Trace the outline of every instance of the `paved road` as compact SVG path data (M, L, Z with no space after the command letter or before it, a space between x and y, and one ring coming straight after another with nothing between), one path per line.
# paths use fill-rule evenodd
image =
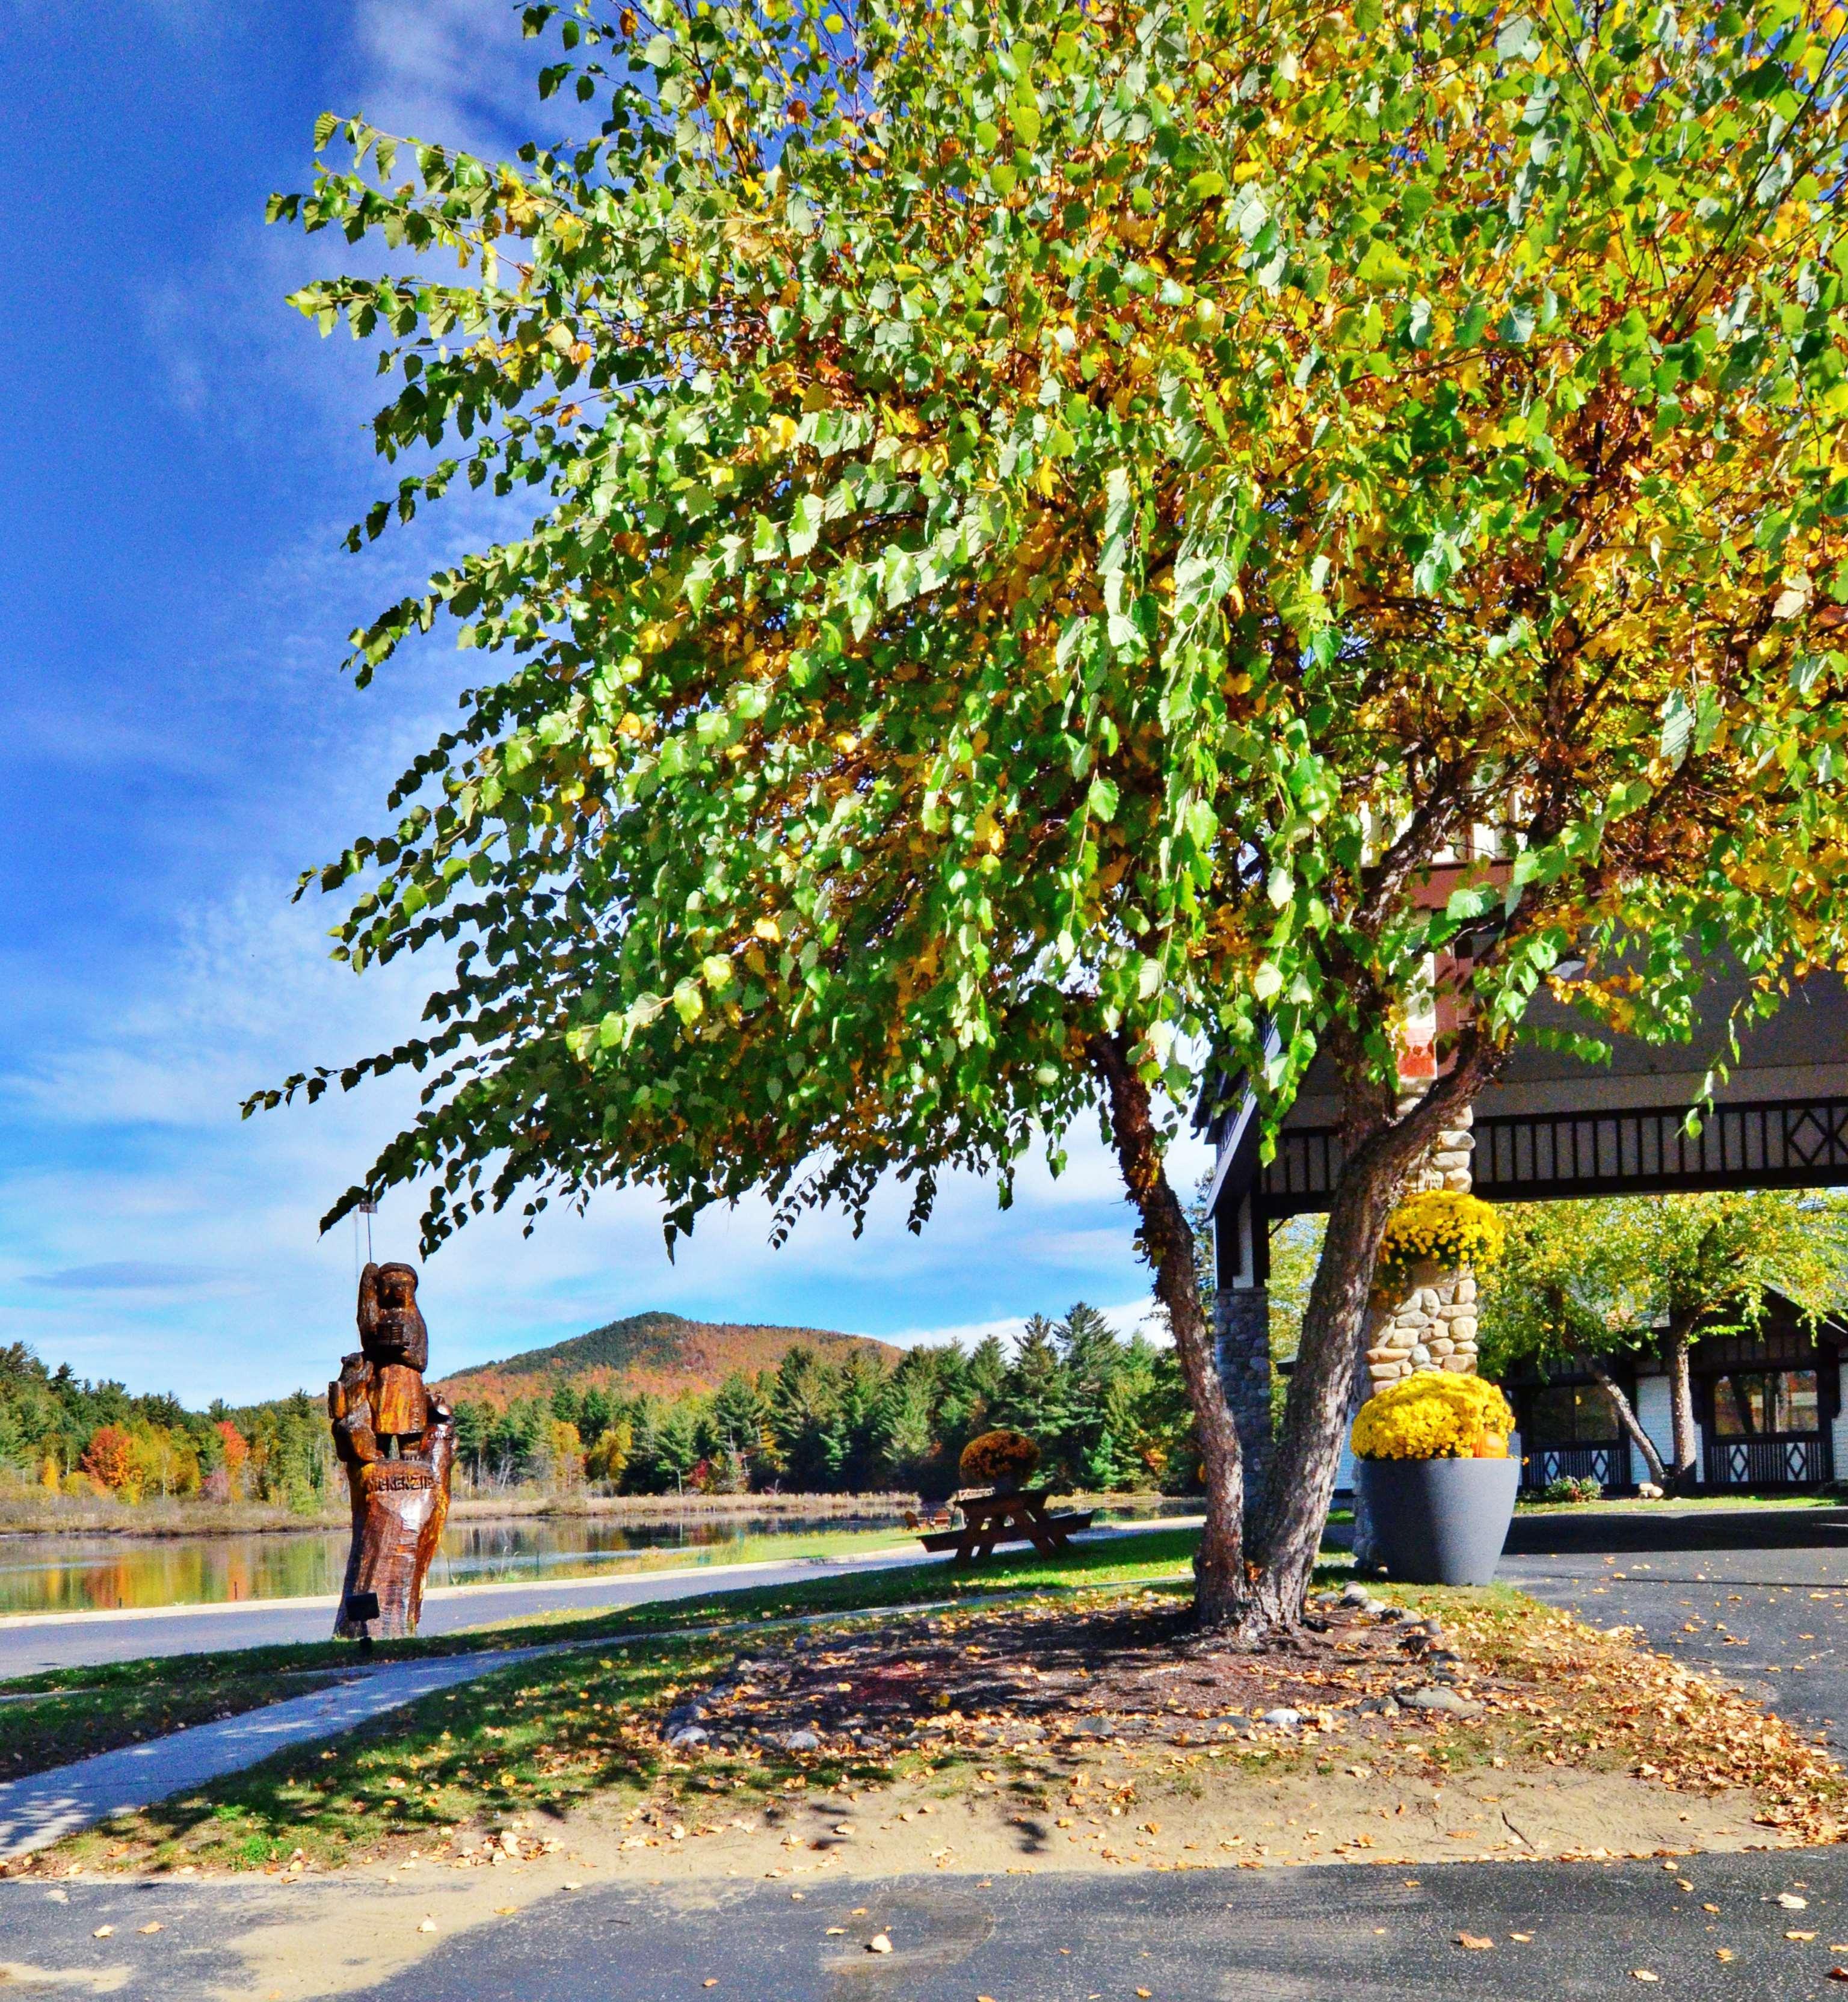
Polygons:
M336 1599L326 1596L106 1613L18 1616L0 1619L0 1681L42 1670L166 1655L324 1640L330 1638ZM434 1589L426 1593L420 1633L428 1637L561 1611L592 1612L699 1596L716 1590L811 1582L831 1571L879 1569L921 1563L916 1550L903 1549L858 1557L726 1565L570 1579ZM936 1569L943 1560L922 1560Z
M717 1885L696 1893L626 1887L561 1894L438 1941L427 1957L376 1986L324 1960L289 1994L340 1993L375 2002L1103 2002L1145 1994L1156 2002L1320 2002L1389 1997L1395 2002L1592 2002L1651 1991L1685 2002L1815 2002L1843 1992L1828 1971L1848 1957L1829 1947L1848 1934L1848 1854L1834 1850L1681 1859L1668 1873L1656 1864L1351 1867L1121 1876L928 1877L818 1885L797 1903L783 1885ZM173 2002L254 1991L239 1944L288 1917L304 1923L304 1939L411 1937L426 1900L418 1888L306 1883L295 1885L0 1882L0 1960L9 1995L111 1993L122 2002ZM866 1942L882 1930L894 1951L874 1956ZM1495 1944L1475 1951L1457 1944L1462 1931ZM1807 1900L1801 1913L1777 1906L1780 1892Z
M1599 1533L1596 1518L1570 1518L1550 1537L1540 1526L1560 1519L1526 1519L1515 1526L1518 1540L1572 1543L1593 1537L1606 1548L1516 1551L1504 1557L1498 1578L1601 1626L1634 1625L1659 1650L1725 1676L1794 1722L1826 1735L1831 1744L1848 1753L1848 1526L1834 1511L1800 1516L1708 1517L1691 1512L1665 1517L1648 1540L1623 1517L1618 1531ZM1778 1547L1740 1547L1733 1539L1747 1523L1784 1540Z

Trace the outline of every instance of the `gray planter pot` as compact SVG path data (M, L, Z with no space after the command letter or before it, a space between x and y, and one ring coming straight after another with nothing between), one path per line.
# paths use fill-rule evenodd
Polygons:
M1491 1583L1511 1523L1519 1478L1520 1462L1508 1459L1361 1460L1355 1465L1358 1496L1365 1508L1376 1554L1392 1578L1410 1583L1478 1585Z

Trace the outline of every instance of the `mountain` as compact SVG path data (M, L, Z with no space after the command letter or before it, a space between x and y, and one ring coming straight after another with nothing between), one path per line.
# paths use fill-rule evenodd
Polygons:
M751 1374L775 1369L788 1348L802 1344L835 1358L851 1348L873 1352L889 1365L904 1352L891 1345L858 1336L815 1328L696 1321L668 1312L647 1312L616 1320L572 1339L452 1373L437 1386L452 1399L465 1398L503 1405L511 1399L546 1394L562 1383L673 1396L686 1390L711 1390L735 1369Z

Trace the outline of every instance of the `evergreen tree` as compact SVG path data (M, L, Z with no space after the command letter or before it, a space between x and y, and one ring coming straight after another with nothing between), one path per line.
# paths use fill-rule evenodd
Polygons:
M1044 1315L1030 1316L1006 1379L997 1421L1032 1438L1041 1449L1040 1477L1044 1480L1071 1479L1072 1471L1066 1463L1066 1447L1075 1418L1071 1376L1061 1355L1055 1324Z
M829 1484L828 1436L839 1404L834 1374L814 1350L800 1343L786 1352L777 1369L770 1393L769 1422L790 1485L799 1491L821 1491Z
M668 1485L680 1492L700 1458L696 1411L689 1403L682 1400L668 1407L655 1433L654 1465L664 1491Z
M706 1429L712 1451L735 1453L748 1472L755 1460L761 1439L766 1408L765 1400L749 1376L736 1370L727 1376L712 1399Z
M838 1491L865 1492L872 1488L878 1455L878 1414L885 1376L873 1352L854 1348L849 1352L835 1372L835 1408L826 1430L824 1452L832 1487Z
M615 1406L606 1391L594 1386L585 1390L580 1398L576 1421L584 1437L594 1442L598 1440L615 1418Z
M936 1498L943 1460L933 1421L936 1371L914 1352L902 1361L887 1379L880 1393L874 1425L878 1468L884 1477L901 1487L915 1488L928 1498Z

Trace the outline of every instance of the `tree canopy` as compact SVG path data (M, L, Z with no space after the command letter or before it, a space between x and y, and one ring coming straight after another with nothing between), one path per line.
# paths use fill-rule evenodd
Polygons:
M1655 1036L1685 1031L1700 983L1691 940L1777 982L1839 953L1845 539L1839 13L1776 0L1737 8L1350 5L771 0L604 10L527 9L558 47L541 89L585 107L586 136L495 163L328 118L316 138L343 155L272 214L409 253L403 274L311 284L302 310L382 343L382 452L418 456L354 542L465 484L534 500L530 532L469 556L356 636L360 680L442 617L493 665L392 795L398 825L353 844L319 878L353 899L338 948L358 967L413 949L455 954L419 1037L282 1091L413 1066L427 1074L423 1111L342 1201L427 1177L431 1245L482 1205L645 1181L666 1194L671 1238L710 1203L768 1191L783 1219L905 1178L919 1223L950 1166L996 1173L1103 1105L1195 1405L1212 1505L1199 1571L1208 1617L1247 1609L1239 1446L1219 1397L1184 1214L1160 1166L1174 1113L1211 1059L1254 1082L1274 1120L1319 1050L1342 1077L1348 1159L1305 1324L1262 1560L1267 1618L1293 1620L1319 1533L1378 1233L1404 1170L1506 1052L1529 999L1575 940L1591 964L1568 989L1593 1018ZM1434 953L1458 947L1465 1019L1422 1107L1396 1108L1405 1019L1427 1001Z

